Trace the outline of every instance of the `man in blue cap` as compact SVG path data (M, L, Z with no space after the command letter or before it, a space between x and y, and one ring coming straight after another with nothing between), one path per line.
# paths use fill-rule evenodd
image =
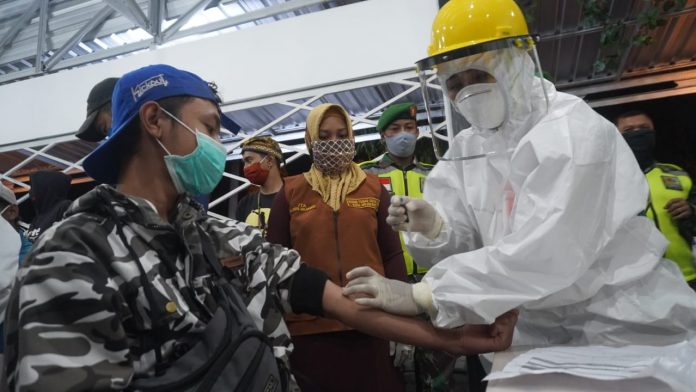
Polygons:
M440 332L420 320L392 316L355 305L321 272L302 264L297 252L265 242L259 231L237 221L208 217L190 196L210 193L222 177L227 152L218 139L221 126L233 131L236 125L220 112L217 95L210 85L194 74L165 65L150 65L124 75L115 86L112 105L113 123L107 139L84 160L86 172L102 184L73 203L62 222L47 230L39 239L19 273L9 301L6 320L6 362L1 383L13 391L28 390L52 391L133 389L186 390L208 387L218 390L256 390L273 391L290 388L293 383L284 375L292 345L281 313L285 311L330 316L378 337L462 353L503 349L509 345L516 314L508 314L493 325ZM235 347L234 342L246 337L250 339Z

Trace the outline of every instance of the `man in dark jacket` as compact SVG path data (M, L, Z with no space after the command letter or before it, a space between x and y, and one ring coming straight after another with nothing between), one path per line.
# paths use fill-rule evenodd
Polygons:
M36 215L31 223L26 237L33 242L47 229L62 219L71 202L67 197L70 188L71 180L69 175L59 172L43 171L39 171L30 175L30 184L31 182L30 196L36 212Z

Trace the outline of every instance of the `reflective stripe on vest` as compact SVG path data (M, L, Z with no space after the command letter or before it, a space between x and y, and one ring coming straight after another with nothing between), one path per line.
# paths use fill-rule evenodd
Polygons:
M646 212L646 216L654 221L656 225L669 242L664 257L677 263L687 282L696 279L692 249L689 244L680 234L677 225L665 207L670 200L675 198L688 199L689 192L692 186L692 182L689 176L676 166L659 164L645 174L650 190L650 200Z

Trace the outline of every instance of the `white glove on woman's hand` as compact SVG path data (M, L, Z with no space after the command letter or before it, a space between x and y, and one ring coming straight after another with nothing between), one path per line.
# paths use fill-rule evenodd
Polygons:
M387 218L386 221L396 231L420 232L428 238L433 239L439 235L442 227L442 219L436 209L426 201L419 199L412 199L407 196L392 196Z
M408 316L414 316L425 312L431 315L435 312L432 302L432 297L429 286L424 282L420 282L413 285L400 281L385 278L369 267L364 266L355 268L347 273L349 282L343 289L344 296L359 295L366 295L370 297L361 297L354 300L358 304L382 309L389 313Z

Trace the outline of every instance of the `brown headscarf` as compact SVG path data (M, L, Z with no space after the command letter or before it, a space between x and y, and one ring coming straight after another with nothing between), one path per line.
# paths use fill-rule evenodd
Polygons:
M330 176L323 173L313 164L309 171L303 174L314 191L320 194L324 202L331 207L334 211L338 210L348 194L355 190L363 182L366 177L365 173L356 163L351 162L349 166L340 174L336 176ZM346 124L349 138L354 139L352 124L350 117L343 107L337 104L321 104L309 112L306 123L307 127L305 135L305 142L309 152L312 153L312 142L319 140L319 129L321 124L325 117L332 115L339 116L343 118Z

